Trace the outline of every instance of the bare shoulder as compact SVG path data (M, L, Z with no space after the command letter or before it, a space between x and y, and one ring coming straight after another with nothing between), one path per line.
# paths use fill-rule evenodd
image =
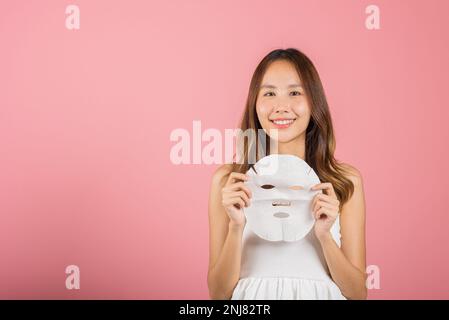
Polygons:
M364 193L363 178L361 172L355 167L349 164L345 163L341 163L345 172L345 177L349 179L354 185L354 189L349 198L343 206L342 212L347 211L351 212L350 216L352 216L358 213L362 213L358 216L363 217L364 207Z
M363 185L363 178L361 172L355 167L354 166L347 163L341 163L342 166L347 173L345 176L353 182L354 186L355 187L359 187Z
M230 164L224 164L220 166L219 166L214 172L212 176L212 184L215 186L223 185L226 177L230 174L232 169L232 165Z
M366 271L366 252L365 237L366 215L362 173L352 165L340 163L343 167L345 177L349 179L354 185L354 192L350 195L348 200L343 204L340 213L340 233L341 249L348 260L363 273Z

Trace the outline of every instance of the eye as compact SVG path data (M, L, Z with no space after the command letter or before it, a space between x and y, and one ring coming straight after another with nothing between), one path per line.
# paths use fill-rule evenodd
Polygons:
M293 185L295 186L290 186L289 189L294 190L303 190L304 188L303 186L297 185Z
M274 186L269 184L265 184L261 186L261 188L266 189L270 189L274 188Z
M267 92L263 95L266 96L268 96L270 94L275 94L272 92Z
M291 94L297 96L295 95L300 95L302 94L298 91L292 91Z

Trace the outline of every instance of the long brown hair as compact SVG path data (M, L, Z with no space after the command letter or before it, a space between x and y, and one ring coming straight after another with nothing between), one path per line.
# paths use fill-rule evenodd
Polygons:
M258 65L252 77L245 108L241 122L240 129L244 132L248 129L252 129L257 132L262 127L258 119L256 111L256 103L262 79L267 69L272 62L279 60L285 60L291 62L296 69L303 85L311 110L311 117L306 131L305 148L305 160L314 170L322 182L331 182L340 202L340 208L350 197L354 190L354 184L344 174L348 172L341 162L334 158L336 143L329 109L322 84L317 71L312 62L305 54L294 48L287 49L276 49L267 54ZM232 171L244 173L253 165L249 162L249 156L253 151L258 161L261 150L263 155L269 155L270 143L269 138L260 145L259 135L255 135L256 141L247 141L251 139L242 140L244 146L241 156L241 160L232 164Z

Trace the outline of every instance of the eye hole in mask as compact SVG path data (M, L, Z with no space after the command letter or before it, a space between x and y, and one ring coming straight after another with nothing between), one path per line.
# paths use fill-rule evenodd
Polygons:
M290 186L289 189L294 190L304 190L304 187L299 185L293 185L295 186Z
M272 189L276 186L268 184L265 184L261 186L261 188L266 189Z

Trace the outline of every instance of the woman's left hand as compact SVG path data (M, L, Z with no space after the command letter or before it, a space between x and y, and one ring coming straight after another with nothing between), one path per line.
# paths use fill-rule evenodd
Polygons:
M315 185L310 189L314 191L318 190L322 190L326 193L319 193L315 195L312 201L312 212L315 219L314 230L316 237L320 240L330 235L330 231L339 214L339 207L340 203L337 197L333 187L331 183L320 183Z

